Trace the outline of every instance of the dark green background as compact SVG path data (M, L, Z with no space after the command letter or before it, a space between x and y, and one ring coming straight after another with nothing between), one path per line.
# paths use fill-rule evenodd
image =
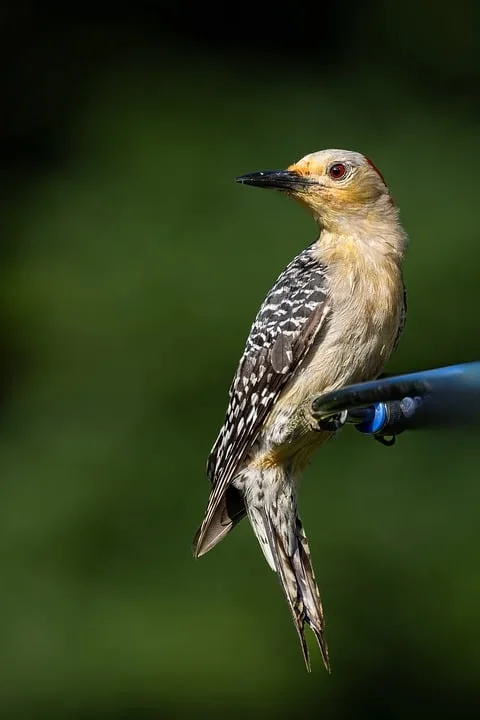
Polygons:
M233 6L233 20L182 6L168 18L140 3L142 12L37 13L29 2L10 6L1 19L4 108L0 128L2 208L1 280L0 533L0 717L7 718L291 717L357 718L466 717L480 706L479 442L476 431L403 435L392 450L348 430L316 456L304 479L299 501L326 610L332 672L328 677L312 642L313 674L306 675L294 629L279 588L245 522L209 556L194 562L189 546L209 495L204 463L224 415L227 390L255 310L283 266L315 237L315 225L300 207L281 196L234 185L233 176L252 170L286 166L308 152L326 147L357 149L371 156L387 177L411 240L405 271L409 301L409 322L389 371L409 371L479 358L479 165L477 4L459 1L448 13L428 2L395 2L326 8L310 16L306 7L260 17L258 7Z

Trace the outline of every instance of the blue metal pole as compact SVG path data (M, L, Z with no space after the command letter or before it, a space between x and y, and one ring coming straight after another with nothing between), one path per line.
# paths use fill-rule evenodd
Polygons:
M411 373L353 385L316 397L312 404L314 415L320 419L334 416L348 410L347 422L353 423L360 432L377 435L394 435L407 429L428 428L448 428L480 424L480 362L473 362Z

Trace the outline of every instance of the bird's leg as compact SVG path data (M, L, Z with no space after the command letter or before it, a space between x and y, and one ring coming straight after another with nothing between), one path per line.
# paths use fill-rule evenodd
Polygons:
M340 430L346 422L348 411L344 411L330 415L326 415L322 413L316 413L313 408L312 399L302 405L297 414L295 426L302 427L306 430L316 432L336 432Z

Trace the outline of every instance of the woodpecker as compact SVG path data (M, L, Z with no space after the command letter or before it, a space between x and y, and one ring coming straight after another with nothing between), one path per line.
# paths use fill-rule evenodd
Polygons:
M384 179L371 160L357 152L333 149L310 153L284 170L258 171L235 178L240 184L277 189L298 201L310 211L319 228L319 237L289 263L265 298L254 321L229 392L229 402L225 420L208 459L207 470L212 486L204 518L193 544L196 558L211 550L246 514L268 563L277 574L297 630L306 666L310 671L310 659L303 628L307 622L316 637L325 666L330 669L322 604L312 567L307 539L297 512L297 488L300 477L315 450L335 434L335 428L312 417L312 399L322 393L378 377L396 345L406 319L406 300L402 269L407 240L396 207Z

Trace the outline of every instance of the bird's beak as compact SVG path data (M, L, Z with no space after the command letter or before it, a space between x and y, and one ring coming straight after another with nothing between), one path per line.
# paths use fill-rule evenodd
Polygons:
M235 178L236 182L249 185L256 186L263 188L270 188L287 191L301 191L311 182L308 178L292 170L266 170L246 174Z

